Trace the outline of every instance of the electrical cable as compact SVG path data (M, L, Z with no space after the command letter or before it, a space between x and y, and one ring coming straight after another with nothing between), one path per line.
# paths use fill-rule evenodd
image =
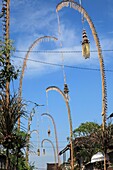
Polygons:
M53 53L51 54L60 53L80 53L83 51L79 50L32 50L31 53ZM26 53L29 51L25 50L15 50L15 52L22 53ZM102 50L102 52L113 52L113 49L104 49L106 50ZM96 53L99 51L95 50L92 50L89 52L93 53L97 52Z
M64 65L65 67L73 69L87 70L92 71L99 71L101 70L97 68L93 68L81 67L69 65ZM32 62L34 62L42 64L49 65L53 66L62 67L62 64L51 63L49 62L37 60L31 59L29 58L28 60ZM111 69L105 69L106 72L113 72L113 70ZM15 56L14 55L15 58L24 59L23 57Z

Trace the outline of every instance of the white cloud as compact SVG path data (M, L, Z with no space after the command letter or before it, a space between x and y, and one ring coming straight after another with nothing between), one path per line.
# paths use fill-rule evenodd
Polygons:
M14 3L11 7L12 11L11 16L11 20L12 24L11 25L13 32L23 32L30 33L38 31L38 32L44 28L46 29L44 30L49 30L51 26L51 24L52 26L54 21L55 23L56 13L54 8L48 7L48 5L47 3L43 4L39 3L40 2L34 1L35 2L29 0L29 3L24 1L17 2L16 0Z
M15 8L13 13L17 15L12 15L11 22L12 20L12 30L15 30L11 33L14 34L15 32L15 41L16 49L22 50L26 51L33 42L33 41L42 36L47 35L54 35L58 36L58 27L57 18L55 10L55 8L51 8L50 3L44 2L44 4L42 4L36 1L32 1L30 0L29 3L26 1L19 1L15 0L14 3L12 1L12 8ZM75 29L75 27L70 27L70 24L65 24L65 20L60 26L61 32L61 37L59 37L62 42L62 48L60 48L60 42L58 41L57 43L53 42L49 48L49 41L46 45L46 43L40 43L32 50L42 50L46 48L46 50L52 50L77 51L82 51L81 40L82 35L78 34L78 29ZM68 54L63 54L64 58L64 64L67 65L80 65L93 67L99 67L99 65L97 53L91 53L91 57L88 61L83 58L81 53L76 53L72 54L70 53L66 53ZM53 66L48 65L43 63L43 64L38 62L28 61L27 64L27 69L26 73L27 75L31 74L35 76L35 75L46 74L47 72L51 72L55 71L59 69L59 67ZM47 54L31 53L29 57L29 59L36 60L47 63L60 64L62 64L62 58L61 54L51 53L53 54ZM113 40L112 42L111 39L109 44L109 39L105 37L101 42L103 50L104 49L108 49L112 48L113 44ZM90 40L91 51L92 50L96 50L95 44L93 40ZM21 57L23 58L25 57L25 53L16 53L16 55ZM22 59L20 64L18 65L22 65ZM19 61L17 59L17 61L16 65Z
M61 67L54 66L54 65L52 66L46 63L61 64L62 64L62 54L50 53L45 53L47 54L41 53L32 53L31 51L29 58L30 59L35 61L28 61L27 64L27 69L25 74L34 76L36 75L40 76L40 75L45 74L56 71ZM34 50L43 50L42 46L45 46L50 43L53 46L46 50L53 50L55 47L55 50L72 51L81 51L82 49L82 47L80 43L79 42L77 46L76 43L77 45L78 40L80 42L78 37L73 29L66 29L65 26L62 26L63 33L62 37L63 41L63 45L62 49L58 46L60 42L58 41L56 46L56 42L51 42L53 43L47 42L41 43L41 46L40 43L36 46L38 47L33 49ZM98 54L96 51L95 53L91 53L91 55L90 59L86 60L83 58L81 53L65 53L63 54L64 60L64 64L67 65L81 66L81 65L86 67L99 68ZM112 47L113 43L111 40L109 44L109 39L103 39L105 40L101 40L101 43L102 49L109 49ZM30 39L26 41L25 42L24 40L22 45L20 40L20 44L18 45L19 49L24 49L22 50L28 49L28 43L32 42L32 40ZM97 50L94 43L95 42L91 43L91 50ZM107 60L107 58L104 58L106 63L107 62L109 63ZM25 54L24 55L23 54L23 52L21 57L25 57ZM77 42L76 41L77 39Z

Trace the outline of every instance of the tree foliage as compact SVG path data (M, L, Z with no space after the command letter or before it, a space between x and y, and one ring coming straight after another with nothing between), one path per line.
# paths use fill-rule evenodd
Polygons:
M11 53L14 49L10 40L3 42L0 39L0 68L1 66L0 73L0 142L3 153L5 154L8 161L7 162L9 162L9 159L11 164L7 163L7 167L11 166L11 169L26 170L30 170L30 166L26 165L25 156L23 150L26 146L27 142L27 138L28 134L23 131L18 130L17 125L18 118L22 117L23 116L25 117L27 113L25 109L25 104L20 98L19 99L17 94L15 94L9 95L9 100L6 105L6 96L5 91L6 87L6 83L18 78L18 76L19 70L16 70L14 66L10 61Z
M0 68L1 66L0 75L0 89L2 89L3 90L6 86L6 81L10 82L11 80L16 79L17 79L17 77L19 72L18 68L17 71L14 66L10 61L9 59L8 61L9 57L10 59L11 51L14 51L14 49L12 45L12 41L8 40L7 42L2 42L0 39Z
M103 153L104 153L105 148L106 150L113 149L113 126L112 124L108 124L104 133L103 134L102 126L97 124L98 123L90 122L85 122L87 123L83 123L77 128L73 131L75 139L74 140L74 144L75 156L77 160L83 159L83 162L87 162L91 161L91 157L99 151Z
M10 96L10 99L8 104L6 107L6 99L5 94L1 93L0 96L0 130L2 135L5 136L10 136L14 129L18 119L20 117L23 115L23 117L26 113L26 111L24 109L24 105L20 99L18 102L18 96L14 94L14 96Z
M100 132L101 126L96 123L92 122L85 122L87 123L83 123L77 128L73 131L75 139L74 141L75 145L75 156L77 160L78 160L82 159L85 163L86 162L90 161L92 156L97 152L101 150L101 147L100 142L97 142L99 141L94 139L96 138L91 137L93 133L94 135L96 132Z
M96 132L100 127L97 123L91 122L87 122L85 123L81 123L81 125L73 131L74 136L77 137L82 137L91 135L91 134Z

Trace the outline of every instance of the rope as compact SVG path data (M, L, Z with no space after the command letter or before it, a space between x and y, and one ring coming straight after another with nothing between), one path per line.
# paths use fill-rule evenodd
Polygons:
M46 113L49 113L48 106L48 92L46 92Z
M55 13L57 13L58 25L58 31L60 43L61 50L62 48L62 44L61 37L61 33L60 22L60 18L58 14L58 12ZM62 68L64 81L64 84L66 84L66 76L64 66L64 57L63 52L61 52L62 64Z
M83 30L84 28L84 21L85 17L84 19L84 14L81 14L82 27ZM79 0L80 6L82 5L82 0Z

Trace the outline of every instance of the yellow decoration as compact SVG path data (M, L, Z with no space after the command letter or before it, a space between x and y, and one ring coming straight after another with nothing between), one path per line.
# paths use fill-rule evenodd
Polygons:
M89 41L87 37L86 32L87 31L83 30L83 34L82 38L83 36L82 43L82 56L86 58L85 59L89 58L90 56L90 48Z
M40 156L40 149L38 149L37 152L38 156Z

